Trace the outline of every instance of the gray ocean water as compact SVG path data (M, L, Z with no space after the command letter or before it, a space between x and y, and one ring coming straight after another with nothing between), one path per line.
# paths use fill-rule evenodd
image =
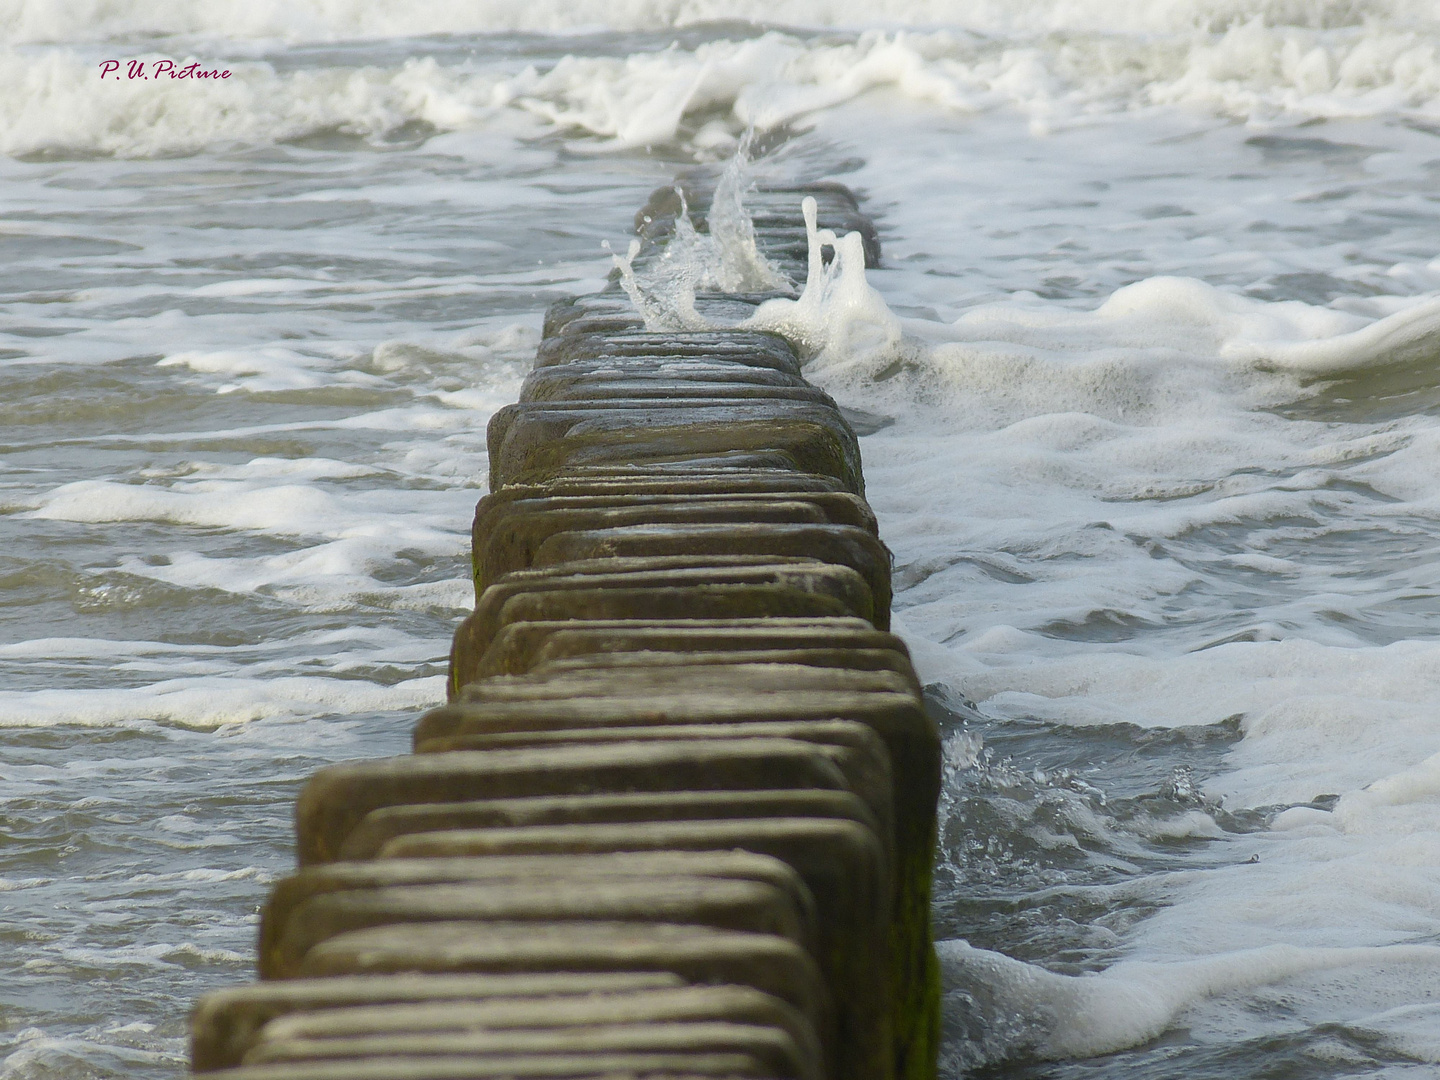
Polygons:
M1440 125L1401 109L1247 122L1191 102L1095 112L987 100L969 112L914 82L947 73L947 56L1009 57L1003 42L914 45L911 74L856 92L858 33L785 30L784 47L819 70L791 81L821 98L774 129L756 175L850 183L881 227L886 266L868 276L907 342L888 354L859 334L816 360L813 377L847 404L897 418L863 442L870 497L897 558L897 611L949 740L936 922L948 950L945 1076L1021 1078L1433 1076L1440 1060L1440 648L1434 295L1440 291ZM439 699L450 633L473 599L466 579L469 517L485 483L484 423L517 392L550 300L600 287L649 192L698 160L723 160L759 107L700 101L651 143L565 119L605 91L662 133L663 85L644 67L707 56L761 99L766 58L732 61L736 48L775 48L764 26L719 21L676 30L395 36L353 43L205 45L217 64L266 65L272 139L231 123L236 104L185 119L176 88L149 128L112 118L106 136L65 115L48 145L13 108L0 173L0 921L0 1078L169 1077L184 1072L186 1014L199 993L252 977L257 905L292 862L290 811L303 778L329 762L406 752L412 718ZM91 67L107 52L165 53L164 40L120 37L99 47L25 46L15 64ZM571 88L511 109L492 89L560 71ZM408 70L410 106L361 91ZM878 309L835 298L828 318L863 322ZM440 93L477 111L447 126ZM156 150L135 139L192 124Z

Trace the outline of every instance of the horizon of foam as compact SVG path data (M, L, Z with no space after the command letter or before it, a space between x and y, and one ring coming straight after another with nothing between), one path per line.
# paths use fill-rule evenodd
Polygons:
M1144 34L1184 33L1197 28L1214 31L1260 18L1270 25L1323 29L1355 27L1367 21L1434 22L1434 6L1419 0L1132 0L1116 4L1110 0L891 0L882 11L860 0L569 0L540 0L520 6L501 0L442 0L421 6L388 0L219 0L200 5L184 0L91 0L76 3L53 0L0 0L0 25L9 28L5 43L106 42L162 36L187 36L237 40L275 40L291 44L419 36L519 32L556 33L608 30L662 30L711 22L738 21L774 26L841 28L943 26L990 34L1039 34L1057 32Z
M1440 119L1440 23L1419 19L1407 6L1358 5L1365 22L1317 28L1267 20L1260 8L1237 9L1236 18L1198 27L1189 15L1175 27L1100 26L1061 17L1069 9L1057 4L1035 27L973 30L962 20L910 31L889 22L844 40L779 30L735 34L733 25L716 26L714 40L618 55L565 54L556 61L524 66L507 59L453 61L432 40L416 39L411 57L374 63L358 45L296 70L279 70L239 41L174 38L180 61L232 54L230 79L202 83L98 78L101 46L56 35L57 44L12 46L0 71L0 153L150 157L192 153L233 145L266 145L333 130L376 141L417 124L429 131L485 130L512 115L579 140L578 146L601 151L674 144L703 158L728 155L744 129L774 130L871 92L892 93L920 107L961 115L1007 108L1026 114L1036 134L1137 109L1185 107L1261 125L1396 114ZM152 63L166 56L149 38L130 58Z

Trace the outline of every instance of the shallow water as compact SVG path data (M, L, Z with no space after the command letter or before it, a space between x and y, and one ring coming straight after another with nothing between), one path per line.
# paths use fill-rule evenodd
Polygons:
M833 291L813 312L830 337L809 372L845 404L897 418L862 441L870 497L897 558L897 615L950 740L937 919L947 974L945 1072L996 1078L1432 1075L1440 975L1440 673L1437 524L1440 75L1429 8L1206 5L915 5L875 17L838 3L772 9L810 32L712 20L752 14L741 8L554 10L475 7L114 5L83 21L62 5L15 8L0 95L0 336L0 907L9 964L0 969L0 1077L177 1076L187 1009L203 990L250 978L256 906L291 862L289 813L301 779L326 762L405 751L412 717L440 696L450 629L472 600L465 578L469 515L484 485L484 422L518 390L550 299L599 287L649 191L689 163L726 160L747 123L773 124L753 172L784 179L838 178L860 190L883 232L885 267ZM94 80L109 55L194 57L236 70L235 82L203 87ZM921 28L881 38L866 23Z

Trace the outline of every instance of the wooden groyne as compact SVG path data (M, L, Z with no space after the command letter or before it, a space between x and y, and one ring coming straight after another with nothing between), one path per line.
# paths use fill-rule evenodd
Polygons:
M939 994L928 912L941 752L904 645L888 632L891 564L864 495L858 440L841 409L803 379L795 350L780 336L738 330L651 334L618 289L553 305L532 375L489 427L490 492L477 506L472 541L477 606L454 637L448 703L418 720L412 756L346 763L317 772L296 805L298 872L275 885L261 917L258 983L219 991L200 1001L192 1022L192 1067L219 1080L472 1080L483 1078L740 1077L782 1080L927 1080L934 1075ZM760 250L795 278L804 278L807 250L800 198L816 198L822 227L861 232L869 262L879 258L875 231L843 186L827 184L763 189L747 198ZM662 188L636 219L651 258L674 231L681 195ZM699 296L696 310L735 319L764 296ZM712 190L690 179L684 198L702 230Z

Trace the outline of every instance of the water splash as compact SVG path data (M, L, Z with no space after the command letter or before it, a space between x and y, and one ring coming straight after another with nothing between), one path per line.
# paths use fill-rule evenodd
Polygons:
M643 244L633 240L625 256L612 256L625 292L644 319L647 331L718 329L722 325L701 314L696 307L696 293L713 292L727 294L793 292L795 286L758 249L753 222L744 205L744 195L754 185L748 170L752 132L747 132L719 177L707 216L707 232L701 234L692 218L684 189L675 187L680 206L671 238L653 258L637 263Z
M676 235L659 258L637 270L635 260L642 250L641 240L632 240L625 255L612 254L612 260L619 273L621 287L643 319L647 331L677 331L714 329L713 324L698 312L695 306L696 280L692 258L680 251L686 240L681 233L681 223L693 234L682 192L681 197L682 210L677 222Z
M746 325L779 332L797 346L808 360L824 355L836 361L869 365L878 359L889 359L903 350L907 340L900 321L866 280L864 243L860 233L853 231L840 238L833 230L819 228L817 205L814 197L806 196L801 203L808 239L808 269L805 287L797 300L778 298L764 303ZM827 263L823 256L827 248L834 254Z
M713 195L707 220L712 257L706 265L714 268L705 282L720 292L741 293L778 291L793 292L794 284L768 260L758 248L753 222L744 205L744 195L755 186L749 172L750 152L755 133L751 127L742 137L735 153L722 172Z

